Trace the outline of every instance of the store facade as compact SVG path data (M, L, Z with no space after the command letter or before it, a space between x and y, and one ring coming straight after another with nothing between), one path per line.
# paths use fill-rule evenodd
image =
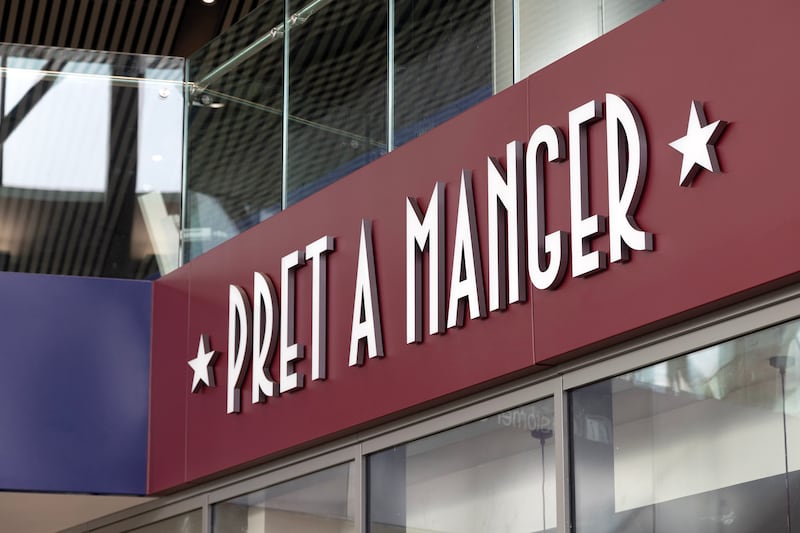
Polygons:
M720 1L670 0L154 282L147 493L164 496L155 502L83 526L76 530L207 531L791 531L798 517L797 399L800 346L797 227L800 217L794 201L800 190L792 159L798 110L791 106L800 78L792 65L798 46L792 32L800 8L785 0L755 11Z
M797 514L796 454L791 451L798 432L791 399L796 395L796 369L788 368L784 382L770 362L771 354L783 351L796 358L798 328L797 317L797 288L774 292L596 354L591 360L514 381L386 424L273 460L269 463L168 495L151 504L88 525L99 531L201 531L204 523L213 531L555 531L565 523L580 531L789 531L788 521Z

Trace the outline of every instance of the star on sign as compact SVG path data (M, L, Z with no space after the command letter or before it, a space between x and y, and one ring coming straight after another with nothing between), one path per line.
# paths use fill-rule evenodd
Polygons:
M191 391L194 393L199 390L201 382L207 387L215 387L214 375L212 367L219 353L209 349L209 342L208 335L202 334L200 337L196 359L188 360L188 364L194 371Z
M671 147L683 154L681 174L679 182L680 186L688 187L703 168L715 173L720 171L715 145L727 125L727 122L719 120L709 125L705 116L702 103L694 100L691 105L686 135L670 143Z

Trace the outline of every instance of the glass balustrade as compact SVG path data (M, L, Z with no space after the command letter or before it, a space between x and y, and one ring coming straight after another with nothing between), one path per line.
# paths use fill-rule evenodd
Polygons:
M440 0L291 0L267 3L188 59L189 95L187 117L185 212L183 218L183 260L191 259L462 112L656 4L659 0Z
M444 0L435 3L411 0L294 0L266 3L187 59L8 45L0 45L0 269L10 271L148 279L162 275L416 137L654 5L658 0L571 0L567 3L542 0Z
M181 195L184 98L183 94L184 60L180 58L114 54L100 52L7 45L0 46L0 270L20 272L132 278L156 277L178 267L178 219Z

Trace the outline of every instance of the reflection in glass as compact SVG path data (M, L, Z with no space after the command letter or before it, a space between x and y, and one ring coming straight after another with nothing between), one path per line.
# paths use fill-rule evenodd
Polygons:
M358 497L355 492L354 464L350 463L330 468L288 481L214 505L212 509L213 533L279 533L292 531L314 533L354 533L355 502Z
M388 13L386 0L341 0L334 2L315 0L291 0L290 5L290 20L288 38L290 49L287 184L287 206L294 203L387 152L386 100L387 96L387 35Z
M518 81L591 41L601 34L600 17L597 0L514 0L516 20L515 39L515 72L514 79Z
M571 399L575 523L579 532L667 532L720 531L728 532L787 531L788 513L787 483L795 487L800 460L784 442L798 442L798 374L792 362L799 357L800 323L794 321L573 391ZM775 361L790 361L786 373L785 405L780 371Z
M549 398L369 456L369 530L373 533L390 533L412 531L429 531L458 533L554 531L556 526L554 438L552 425L554 402Z
M203 531L202 526L202 514L200 510L196 510L191 512L135 529L130 531L130 533L200 533Z
M495 93L526 78L535 72L558 60L603 34L630 20L663 0L505 0L491 3L494 23L493 46Z
M186 187L183 241L184 261L188 261L269 217L281 209L283 121L284 2L268 2L257 9L233 28L194 54L188 61L189 80L193 82L187 107L186 156ZM261 43L246 54L241 52L254 42Z
M40 95L14 127L10 128L4 140L2 162L3 186L10 187L47 190L105 192L106 183L110 122L111 84L112 64L81 61L67 61L58 79L42 82L43 72L14 67L25 59L11 57L7 59L5 117L22 115L23 98L38 91Z
M662 0L603 0L603 31L608 32L661 2Z
M193 55L187 64L191 89L188 103L185 208L182 233L184 258L186 262L466 110L537 69L565 55L615 25L650 7L656 0L446 0L423 2L413 0L291 0L284 2L265 2L239 23Z
M21 272L137 278L155 277L177 267L178 236L177 217L180 207L180 192L183 110L183 59L8 45L0 48L0 270Z
M488 0L446 0L434 2L421 2L414 0L395 0L394 83L394 142L399 146L466 110L492 95L492 2Z

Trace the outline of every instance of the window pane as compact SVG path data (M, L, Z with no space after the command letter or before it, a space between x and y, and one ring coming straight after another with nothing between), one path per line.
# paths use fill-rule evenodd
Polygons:
M49 88L11 132L3 145L2 173L4 187L64 191L106 192L107 167L111 113L112 64L108 62L84 61L68 61L63 67L60 78L51 84ZM10 112L20 101L41 79L42 71L21 69L19 63L30 63L29 59L10 57L6 61L9 66L6 76L6 86L10 102L5 105Z
M517 4L516 16L518 21L515 33L516 37L518 61L515 66L515 81L521 80L538 70L568 54L599 36L600 30L598 4L597 0L514 0Z
M290 50L289 75L289 97L287 204L292 204L386 153L387 43L388 10L386 0L290 0L289 44Z
M800 323L791 322L576 390L571 396L575 523L579 532L676 532L723 531L728 532L787 531L787 457L785 443L788 428L797 435L797 371L791 363L799 355ZM786 424L785 420L780 367L785 360L790 363L786 376ZM790 471L800 467L795 454L788 458Z
M273 533L293 531L312 533L354 533L354 508L356 499L354 479L354 465L350 463L327 469L214 505L213 510L213 533Z
M493 3L494 35L495 87L497 91L523 79L572 52L596 38L633 18L662 1L661 0L499 0Z
M189 97L187 109L185 228L183 233L184 262L192 259L280 211L281 203L283 123L284 15L283 2L268 2L252 12L237 25L191 56L188 63L189 80L197 86Z
M48 274L98 276L121 278L148 278L167 273L177 265L182 151L184 59L153 56L137 56L90 51L6 45L0 46L0 138L3 142L0 165L0 270Z
M603 0L603 29L605 33L611 30L649 9L663 0Z
M369 457L369 518L371 533L386 533L404 531L428 531L462 533L477 532L524 532L554 530L556 524L554 442L552 427L554 404L553 399L547 399L480 420L470 424L381 452Z
M399 146L464 111L492 94L492 13L490 0L442 0L435 2L420 2L416 0L395 0L395 76L394 98L395 144Z

